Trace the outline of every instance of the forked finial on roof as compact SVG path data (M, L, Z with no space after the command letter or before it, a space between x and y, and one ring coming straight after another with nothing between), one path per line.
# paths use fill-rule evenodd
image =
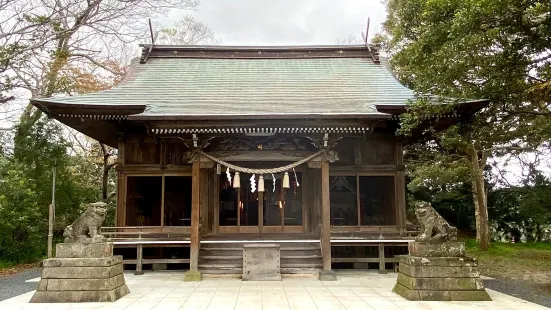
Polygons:
M151 44L148 46L143 47L142 52L140 63L146 63L149 56L152 50L158 35L158 33L154 34L152 24L150 17L148 20L150 33L151 39Z
M379 54L378 48L376 46L369 44L368 39L370 24L370 18L368 17L366 30L365 35L362 31L362 36L364 43L366 46L371 55L371 57L375 63L380 63Z

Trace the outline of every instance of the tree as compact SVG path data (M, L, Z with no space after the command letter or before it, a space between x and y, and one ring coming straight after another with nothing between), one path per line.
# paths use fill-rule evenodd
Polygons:
M477 224L477 232L482 250L487 249L488 233L486 191L483 171L490 156L499 156L506 152L519 152L536 149L549 138L549 132L534 128L533 123L549 129L551 73L551 9L551 2L542 0L477 0L461 1L439 0L386 0L388 19L383 26L389 38L388 45L392 65L399 79L421 94L428 94L443 98L472 99L489 99L491 104L475 117L441 134L431 133L429 140L440 145L450 158L445 161L454 162L459 155L463 158L462 164L470 170ZM429 100L418 100L403 118L403 127L406 132L428 118L433 119L448 113L454 108L454 104L435 104Z
M191 16L188 15L176 22L173 27L162 28L158 36L156 43L160 44L177 45L214 45L219 43L219 40L215 36L212 30L205 24L196 20Z
M106 76L116 75L120 72L112 67L113 63L125 63L126 52L131 51L126 45L146 37L147 30L146 18L152 15L164 14L169 8L189 9L195 7L199 0L155 0L151 1L129 0L125 1L113 0L71 0L49 1L38 0L20 1L1 0L0 5L0 71L5 73L0 78L0 98L3 102L15 97L9 92L16 88L23 88L29 91L32 97L41 98L67 93L63 81L69 81L65 76L69 69L92 72ZM41 112L28 103L21 113L17 135L25 135L27 130L40 118Z

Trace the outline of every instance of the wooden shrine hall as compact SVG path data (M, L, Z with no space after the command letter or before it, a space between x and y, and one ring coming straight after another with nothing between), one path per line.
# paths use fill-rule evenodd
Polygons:
M374 263L382 272L395 261L392 255L403 254L414 231L406 223L405 180L402 146L409 141L395 134L400 125L399 115L405 112L407 103L415 98L414 92L400 84L391 73L387 61L379 57L376 47L370 45L324 46L250 47L144 45L141 58L133 61L123 82L110 90L62 98L32 99L32 103L51 117L101 142L118 149L116 227L104 227L103 231L123 254L125 265L135 265L138 274L147 266L157 269L178 267L199 274L218 273L241 274L243 266L243 243L273 243L281 245L281 273L319 273L330 277L332 268L367 268ZM454 113L434 121L437 127L445 128L467 118L486 105L486 100L457 103Z

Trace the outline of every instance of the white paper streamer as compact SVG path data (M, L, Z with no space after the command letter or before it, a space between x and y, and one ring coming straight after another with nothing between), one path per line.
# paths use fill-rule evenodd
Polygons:
M226 174L229 184L230 182L230 187L232 182L232 181L229 167L228 166L226 170Z
M293 171L295 178L297 188L298 187L300 186L297 176L295 169L293 167Z
M256 189L255 178L255 174L253 174L250 179L251 185L251 193L254 193Z

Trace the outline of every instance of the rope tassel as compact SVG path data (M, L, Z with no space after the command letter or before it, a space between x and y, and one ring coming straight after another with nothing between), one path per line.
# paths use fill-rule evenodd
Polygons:
M283 178L282 184L283 188L290 188L289 176L288 172L285 172Z
M240 179L239 172L235 172L234 176L233 185L234 188L240 188Z
M258 192L263 192L265 191L264 186L264 180L262 175L259 176L258 185Z

